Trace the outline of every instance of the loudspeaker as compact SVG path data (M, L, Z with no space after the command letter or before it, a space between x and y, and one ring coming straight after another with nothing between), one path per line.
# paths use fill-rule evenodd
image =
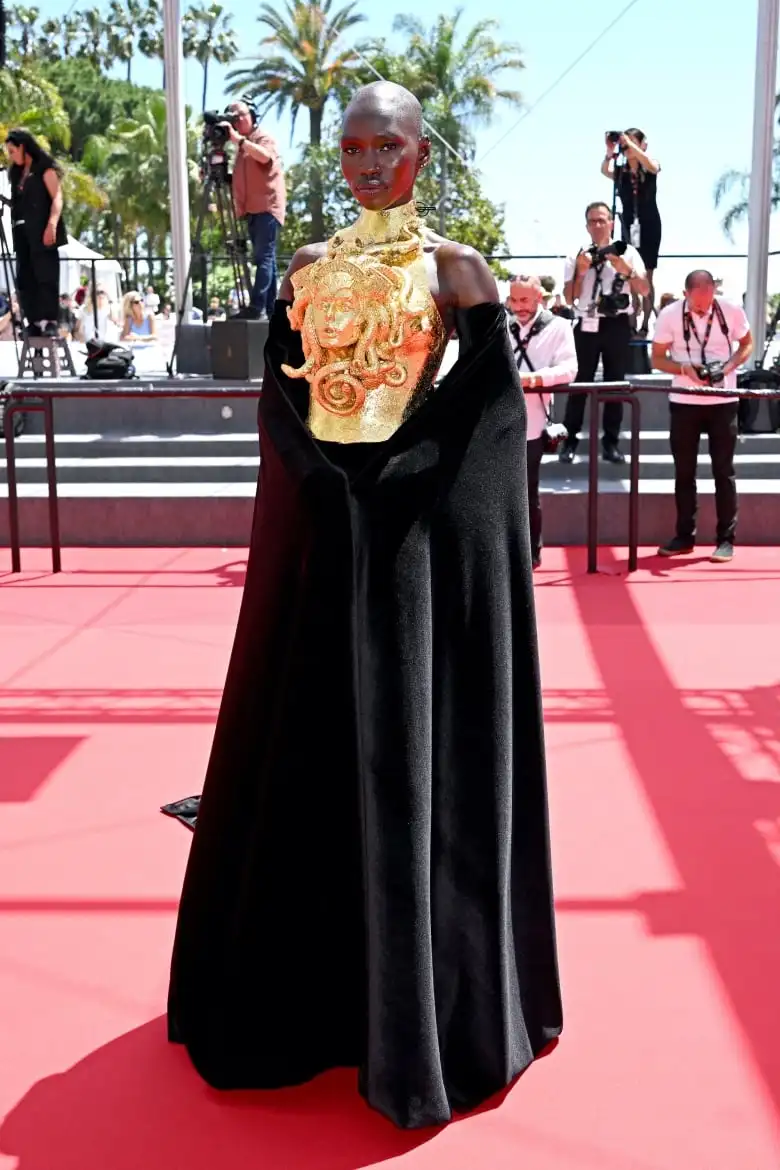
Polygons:
M176 367L178 374L207 375L211 375L211 336L210 327L201 322L176 325Z
M211 371L214 379L245 380L260 380L264 372L264 349L268 334L268 322L232 318L224 321L214 321L211 326Z

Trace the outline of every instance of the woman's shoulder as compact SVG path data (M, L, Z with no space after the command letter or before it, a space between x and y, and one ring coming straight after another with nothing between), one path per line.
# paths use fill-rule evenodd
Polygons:
M293 300L293 287L290 279L295 272L315 262L326 255L328 246L326 241L305 244L295 252L284 276L279 291L279 300Z
M498 302L499 296L495 279L484 257L473 247L440 237L435 237L433 250L439 281L439 288L444 301L456 308L468 308L478 304Z

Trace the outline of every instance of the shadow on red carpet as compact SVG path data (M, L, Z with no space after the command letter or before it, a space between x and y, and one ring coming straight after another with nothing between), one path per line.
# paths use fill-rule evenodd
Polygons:
M184 1049L167 1044L164 1018L159 1018L94 1051L68 1071L38 1082L8 1115L0 1131L0 1153L18 1158L18 1170L171 1170L179 1165L190 1170L210 1170L225 1164L232 1170L255 1170L260 1165L287 1170L358 1170L404 1154L437 1137L441 1130L401 1131L368 1106L358 1094L355 1070L334 1070L303 1086L278 1091L219 1093L206 1086L192 1069ZM511 1090L511 1086L469 1116L499 1108ZM539 1060L554 1050L557 1041L544 1050Z
M84 741L85 736L42 737L0 736L0 803L22 803L32 800L49 778L72 752Z
M353 1170L398 1156L436 1137L439 1130L401 1131L368 1107L358 1095L354 1070L335 1070L304 1086L272 1092L219 1094L206 1086L192 1069L185 1051L166 1043L164 1019L160 1018L122 1036L94 1052L66 1072L46 1078L34 1086L8 1116L0 1131L0 1152L18 1158L18 1170L168 1170L180 1166L192 1170L211 1170L223 1164L233 1170L255 1170L260 1165L288 1170Z
M648 928L655 936L698 935L706 949L776 1111L780 1115L780 1013L777 1009L777 989L780 985L780 931L777 919L780 872L756 825L780 817L780 792L777 783L746 781L713 737L707 723L714 720L712 707L695 710L695 694L682 695L671 678L624 580L614 578L614 585L578 574L575 553L569 559L573 591L584 631L604 685L604 697L670 851L683 888L679 892L642 894L628 902L559 902L558 910L643 911ZM759 739L769 728L776 736L780 689L760 687L738 691L741 720ZM728 656L730 628L725 626L722 653Z

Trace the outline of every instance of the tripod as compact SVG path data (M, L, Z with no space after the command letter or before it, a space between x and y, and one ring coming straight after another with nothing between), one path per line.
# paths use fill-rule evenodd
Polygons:
M241 230L236 213L226 156L220 148L212 148L206 158L206 181L203 191L197 224L191 250L191 258L177 315L178 326L183 322L188 295L191 287L195 259L202 254L201 241L207 213L213 209L219 226L227 255L231 263L234 287L238 293L239 315L245 314L249 309L252 283L249 271L247 241ZM178 332L167 369L169 377L173 377L180 336Z
M14 267L2 216L2 207L11 207L11 201L5 196L0 193L0 268L9 300L12 328L17 357L19 359L18 345L19 341L19 324L13 310L13 299L20 305Z

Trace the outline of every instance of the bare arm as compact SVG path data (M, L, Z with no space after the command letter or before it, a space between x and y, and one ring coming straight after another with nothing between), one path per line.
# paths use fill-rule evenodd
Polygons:
M658 174L660 170L660 164L655 160L651 158L636 144L624 134L622 144L627 157L634 157L646 171L652 174Z
M56 233L62 213L63 203L62 191L58 175L52 167L43 173L43 180L52 202L49 218L43 237L43 243L47 246L53 246L56 241Z
M499 304L499 296L495 278L483 257L473 248L448 241L436 250L437 266L444 303L452 308L467 309L484 303Z
M326 254L327 246L325 242L307 244L297 250L283 278L278 294L278 299L292 302L294 298L294 291L291 278L296 271L314 262Z
M673 360L670 356L670 345L667 341L653 342L652 347L652 369L675 376L680 375L688 377L697 385L704 385L697 376L693 366L689 363L684 363Z
M753 352L754 345L751 331L749 329L746 334L739 340L738 348L729 360L725 365L725 372L730 373L736 370L746 362Z
M601 165L601 174L611 181L614 179L614 156L610 154L606 156Z

